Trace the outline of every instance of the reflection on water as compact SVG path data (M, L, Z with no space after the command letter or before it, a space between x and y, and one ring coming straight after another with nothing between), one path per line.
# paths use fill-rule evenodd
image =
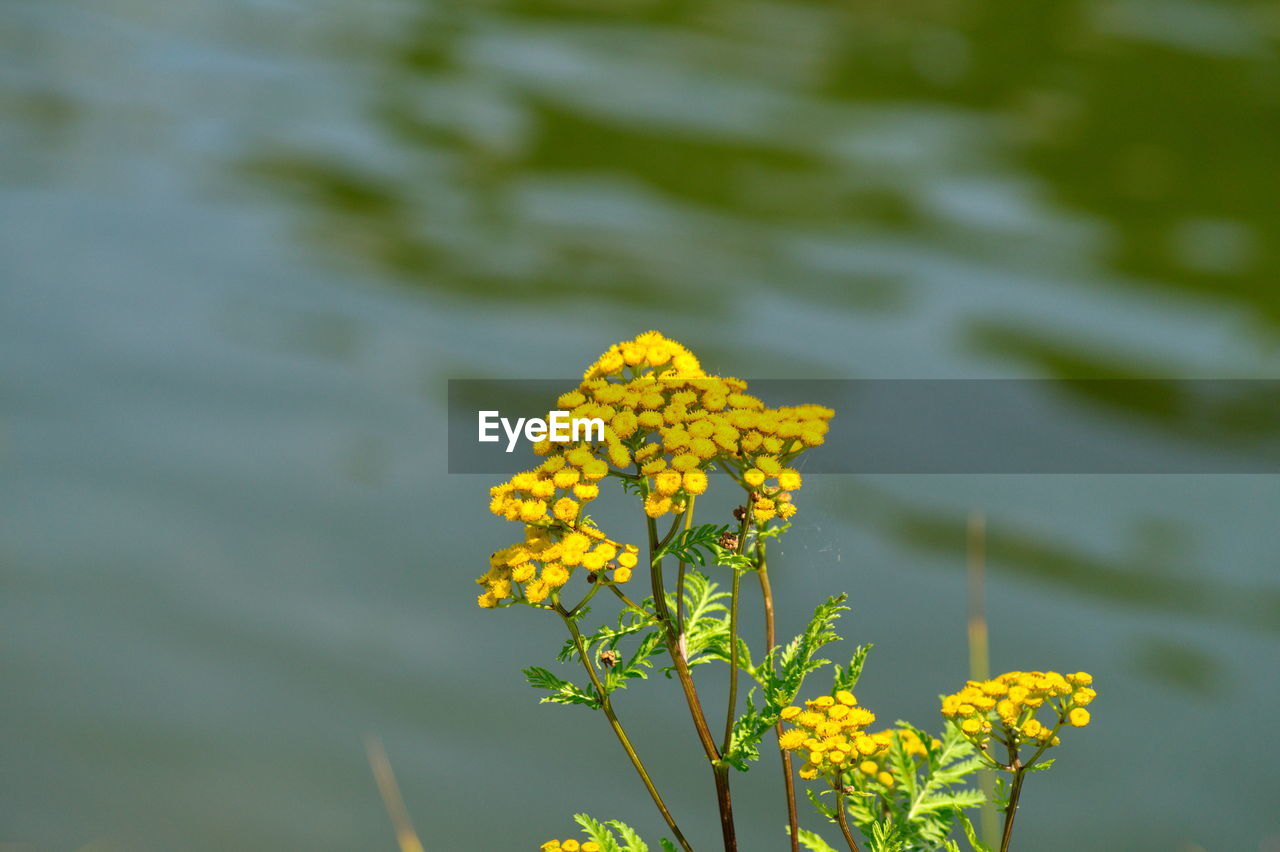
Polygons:
M584 715L537 706L513 675L560 639L539 621L478 617L469 609L471 567L499 533L484 510L485 482L443 475L444 378L569 375L610 341L654 325L692 345L714 370L773 377L1274 377L1280 364L1280 171L1280 16L1274 3L1237 0L1067 0L832 3L707 0L380 0L364 4L51 0L5 4L0 16L0 481L0 662L5 760L0 762L0 836L44 849L359 849L391 843L360 743L368 730L383 734L415 819L439 850L532 848L582 808L653 827L628 781L602 785L616 764L602 733L549 785L547 764L587 735ZM885 715L929 719L935 692L960 677L963 520L976 504L988 511L996 662L1092 669L1103 684L1096 734L1056 767L1056 793L1021 819L1032 849L1264 849L1275 845L1275 771L1259 749L1240 755L1233 720L1265 722L1280 695L1256 667L1274 654L1280 607L1274 560L1275 483L1262 477L1108 479L881 477L872 481L814 480L794 542L779 552L779 589L801 609L843 582L855 594L856 638L878 642L866 686ZM1260 394L1198 408L1177 399L1097 398L1068 383L1083 417L1101 413L1188 440L1212 431L1247 444L1276 407ZM696 812L704 785L680 771L681 721L659 694L636 692L626 710L662 778ZM754 774L741 792L744 833L768 850L780 824ZM513 796L493 812L495 765ZM908 621L884 600L911 600Z
M1150 543L1140 540L1138 552L1123 552L1113 557L1093 555L1083 546L992 523L987 534L987 556L995 573L1007 572L1023 581L1050 588L1056 592L1096 597L1137 610L1150 609L1165 613L1271 632L1280 631L1280 587L1273 578L1243 587L1214 576L1189 575L1173 570L1180 559L1159 549L1154 559L1147 552ZM904 549L949 556L965 552L966 518L962 513L930 511L863 486L846 489L846 501L856 501L856 516L897 540Z
M1280 23L1271 5L1185 2L1046 2L1015 4L737 4L700 0L594 8L580 3L427 4L392 38L375 46L378 77L362 107L370 129L396 156L371 160L321 144L266 146L247 155L246 167L305 197L307 225L411 283L430 288L472 287L498 295L633 297L641 286L660 296L715 286L785 286L828 304L849 289L877 301L911 285L905 278L880 275L868 286L805 245L882 237L955 253L972 261L1029 267L1027 287L1049 271L1085 272L1083 287L1105 269L1112 283L1144 294L1163 291L1239 308L1272 327L1280 318L1276 222L1280 222L1280 176L1271 166L1280 125Z

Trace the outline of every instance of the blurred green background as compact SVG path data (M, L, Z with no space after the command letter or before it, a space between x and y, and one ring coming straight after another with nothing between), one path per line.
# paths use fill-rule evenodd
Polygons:
M573 376L611 342L654 326L694 348L711 370L756 377L1277 377L1280 366L1280 4L1231 0L870 0L860 3L705 0L580 2L389 0L3 0L0 20L0 842L22 850L389 850L394 840L366 764L362 735L381 734L429 851L524 850L569 831L573 811L628 820L656 839L660 823L603 722L582 709L540 706L517 672L559 648L559 625L530 611L478 612L472 579L511 531L486 512L487 479L445 474L445 379ZM1052 773L1032 779L1018 827L1022 850L1278 851L1280 774L1275 767L1280 616L1276 537L1280 482L1268 476L832 476L811 478L791 538L770 557L786 635L822 595L852 593L846 636L877 643L858 696L882 716L936 726L936 696L964 680L964 523L972 509L988 515L993 665L1095 672L1095 725L1069 738ZM693 838L716 836L710 786L672 683L624 693L620 710ZM772 760L736 785L744 852L781 848ZM1134 430L1182 431L1176 413L1134 421Z

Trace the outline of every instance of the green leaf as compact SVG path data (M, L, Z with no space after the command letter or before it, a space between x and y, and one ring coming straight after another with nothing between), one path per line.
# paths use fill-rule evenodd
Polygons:
M804 848L810 852L839 852L829 844L819 835L815 832L806 829L800 828L797 834L800 843Z
M626 607L621 613L616 627L606 625L601 627L592 634L583 636L584 646L589 652L596 647L614 649L622 639L653 627L653 621ZM577 657L575 642L571 638L566 640L557 656L558 661L565 662ZM640 605L646 609L650 607L652 599L647 597ZM580 620L580 615L574 620Z
M625 687L630 679L647 679L648 675L646 670L652 667L651 657L663 652L661 633L654 629L643 637L631 656L625 660L606 670L604 684L606 694Z
M746 700L746 712L736 719L732 729L729 747L721 757L739 771L749 771L748 761L754 761L760 759L759 744L764 734L777 723L776 713L770 716L763 715L754 703L754 689L748 693Z
M768 672L777 672L765 696L769 703L781 707L791 703L795 698L807 675L828 664L829 660L815 658L816 652L826 645L839 639L832 626L841 613L849 608L843 605L847 597L842 594L831 598L817 607L804 632L794 639L784 648L771 650L759 667Z
M1057 758L1052 758L1037 763L1026 768L1026 771L1031 772L1036 772L1048 770L1052 766L1056 759Z
M728 608L724 602L731 598L731 593L722 590L703 573L693 569L686 571L684 587L682 591L685 616L684 644L686 660L691 667L718 659L718 656L707 654L708 648L727 648L730 623ZM676 612L676 596L672 593L667 595L670 612ZM669 673L674 670L670 665L662 670Z
M835 822L837 818L835 809L821 800L820 795L811 788L806 787L805 792L811 803L818 812L829 820Z
M990 846L984 843L978 838L976 830L972 822L967 815L957 809L955 813L963 831L970 845L975 852L994 852Z
M791 526L790 522L780 524L771 526L758 530L757 534L760 539L766 539L778 537L789 530Z
M663 852L678 852L674 844L669 840L665 838L661 838L659 842Z
M574 819L583 829L586 835L600 845L602 852L627 852L619 846L613 833L603 824L593 819L588 814L575 814Z
M608 820L607 824L617 830L620 837L625 844L624 852L649 852L648 847L631 827L624 823L618 820Z
M580 704L597 709L601 706L599 700L593 691L586 690L570 682L559 678L545 668L533 666L522 670L529 684L538 689L550 690L553 694L542 699L540 703Z
M833 691L845 690L854 691L857 685L869 651L873 648L874 644L866 644L857 646L847 669L837 663L834 667L834 686Z
M728 529L728 525L703 524L679 532L665 545L654 554L655 560L670 555L685 563L703 566L708 565L708 558L712 556L712 562L718 554L718 540Z
M886 820L874 822L868 837L868 844L869 852L901 852L905 849L907 841L899 827Z

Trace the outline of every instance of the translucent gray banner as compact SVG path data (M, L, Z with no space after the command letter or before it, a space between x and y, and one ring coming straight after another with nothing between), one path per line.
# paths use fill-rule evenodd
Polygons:
M1191 474L1280 472L1280 380L790 380L749 380L749 392L771 406L815 403L836 410L825 445L805 453L798 467L808 473L966 474ZM531 467L537 461L523 435L513 445L494 415L489 415L491 441L479 441L480 412L496 412L512 426L520 418L546 418L559 395L577 386L577 380L449 380L448 472L452 473L510 474Z

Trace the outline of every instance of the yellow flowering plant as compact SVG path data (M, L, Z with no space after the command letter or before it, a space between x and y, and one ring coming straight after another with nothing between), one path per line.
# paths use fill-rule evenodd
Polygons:
M820 815L837 825L851 852L959 852L957 830L977 852L989 852L962 811L983 804L981 792L962 785L984 766L1012 773L1001 852L1006 852L1023 779L1065 725L1084 726L1093 694L1086 674L1010 673L942 699L946 730L936 738L906 723L872 733L875 715L853 695L870 646L859 646L847 665L834 665L830 692L800 701L807 677L832 664L817 654L840 638L833 629L846 603L842 594L818 604L804 631L786 644L777 643L767 553L770 541L788 532L803 479L796 462L808 450L823 444L834 412L817 404L769 408L741 379L708 375L690 350L655 331L611 346L555 404L572 418L599 420L606 428L584 440L543 438L534 445L539 464L490 489L490 512L521 527L516 541L495 551L480 578L479 606L488 610L520 606L556 615L569 634L558 661L579 664L588 680L575 682L537 665L523 670L531 686L547 692L543 702L585 706L602 713L675 840L661 839L662 850L694 852L617 715L614 695L657 667L677 682L716 793L722 847L727 852L739 849L731 796L731 774L748 771L770 731L780 759L788 848L832 852L822 836L800 826L796 803L797 778ZM576 815L586 839L551 840L539 847L546 852L648 852L648 847L627 824ZM602 529L586 511L611 482L639 503L645 527L638 543ZM729 523L695 523L695 504L709 490L713 471L738 487L742 498ZM720 725L698 691L695 670L716 662L727 665L727 700ZM755 655L740 628L740 609L745 578L754 578L764 616L763 645ZM612 602L617 616L592 628L587 621L600 600ZM1058 714L1046 725L1035 718L1042 706ZM1008 755L992 756L995 744L1005 745ZM752 687L739 701L742 679ZM1021 747L1037 746L1021 760ZM711 573L728 572L721 584Z

